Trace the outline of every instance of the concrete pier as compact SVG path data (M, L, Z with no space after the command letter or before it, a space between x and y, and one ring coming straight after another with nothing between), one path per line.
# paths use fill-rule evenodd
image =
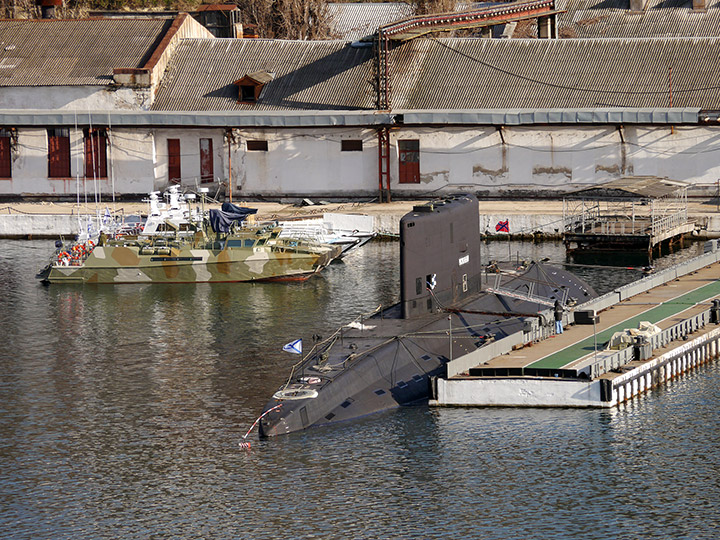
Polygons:
M720 310L712 301L720 298L720 253L713 242L710 252L698 258L607 294L568 314L564 333L555 335L537 328L492 344L494 348L486 351L482 348L452 362L448 367L448 377L436 380L432 405L443 406L612 407L716 358L720 339ZM645 343L618 350L605 350L601 348L615 332L638 327L639 321L649 321L661 329ZM590 310L599 315L594 324L574 324L575 316Z
M77 234L79 227L78 217L103 215L107 209L113 216L142 215L148 212L148 203L124 201L113 202L108 199L96 205L92 202L78 204L69 202L5 202L0 204L0 238L56 238L61 235L70 236ZM480 233L487 238L543 238L561 239L563 235L563 199L543 199L521 200L486 199L479 202L480 222ZM355 213L375 216L375 231L382 235L396 236L399 232L399 219L422 201L412 200L401 200L388 203L353 201L297 206L298 201L284 202L271 202L247 200L234 200L234 204L258 208L258 219L285 219L293 217L312 217L326 212ZM714 199L691 199L688 206L688 215L696 225L692 234L700 238L709 237L720 237L720 211ZM508 221L508 232L495 230L498 223ZM218 208L220 204L210 204L206 208Z

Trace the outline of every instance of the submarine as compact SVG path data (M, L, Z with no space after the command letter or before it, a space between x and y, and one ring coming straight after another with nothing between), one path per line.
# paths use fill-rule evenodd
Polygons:
M557 299L566 305L583 302L598 295L586 282L565 270L537 262L509 265L481 264L478 201L474 195L461 194L416 206L400 220L400 302L342 326L330 336L317 344L291 371L285 383L272 396L263 410L259 423L259 436L265 438L355 419L401 406L422 403L431 397L433 379L445 375L447 363L482 346L523 329L528 317L547 317L549 306Z

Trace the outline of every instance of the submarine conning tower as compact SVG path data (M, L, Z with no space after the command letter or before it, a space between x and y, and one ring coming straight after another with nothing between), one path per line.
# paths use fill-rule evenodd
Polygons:
M451 307L481 290L479 215L478 201L475 196L462 194L416 206L400 220L400 279L402 314L404 319L436 312L441 307Z

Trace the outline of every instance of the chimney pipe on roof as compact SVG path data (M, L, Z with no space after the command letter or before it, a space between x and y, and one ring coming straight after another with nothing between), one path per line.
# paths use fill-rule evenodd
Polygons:
M692 5L693 12L694 11L706 11L706 0L693 0Z
M36 0L36 5L40 6L41 10L41 15L42 19L51 19L55 17L55 7L62 6L63 0Z

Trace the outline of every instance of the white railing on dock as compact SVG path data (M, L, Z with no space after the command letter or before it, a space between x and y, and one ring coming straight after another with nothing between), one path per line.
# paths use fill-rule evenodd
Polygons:
M720 261L720 251L716 242L707 242L708 252L690 260L673 266L629 284L618 288L603 295L575 307L575 311L593 310L599 312L628 298L714 263ZM507 354L519 345L529 343L545 337L546 325L538 324L536 320L529 319L536 328L527 332L519 332L493 342L447 363L447 379L465 372L472 368L485 363L500 355ZM605 351L598 351L604 373L625 364L619 364L626 359L624 355L633 354L633 349L614 358ZM552 313L548 310L539 314L548 324L552 319ZM682 322L658 334L664 336L666 332L679 332ZM668 339L667 336L659 339ZM607 367L614 364L614 367Z

